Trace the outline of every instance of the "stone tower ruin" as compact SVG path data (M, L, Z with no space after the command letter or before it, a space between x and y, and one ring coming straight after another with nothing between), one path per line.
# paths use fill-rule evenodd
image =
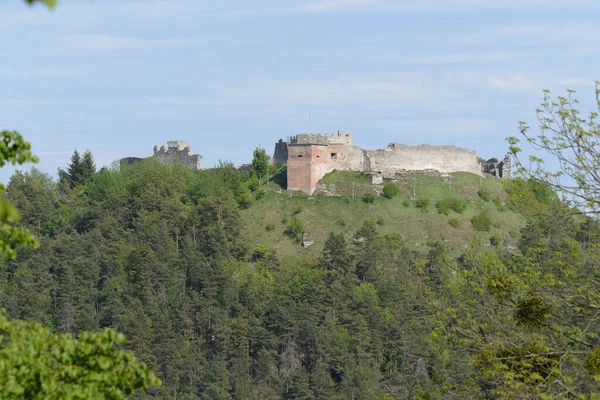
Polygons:
M158 146L154 146L154 152L153 157L163 164L169 164L180 163L192 169L199 170L202 156L198 154L191 154L191 147L184 141L167 141L168 148L166 150L163 144L159 149Z

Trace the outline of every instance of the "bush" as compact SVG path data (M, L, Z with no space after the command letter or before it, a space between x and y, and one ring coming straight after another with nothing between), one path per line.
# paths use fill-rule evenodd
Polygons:
M505 207L503 203L503 199L500 197L496 196L492 198L492 201L496 206L499 212L500 210L501 212L505 210Z
M379 217L376 221L377 225L382 226L385 224L385 220L381 217Z
M486 189L485 188L481 188L478 193L479 197L486 202L489 202L491 197L491 196L490 192Z
M389 182L385 184L383 188L383 193L386 198L391 199L394 197L398 194L398 187L393 183Z
M449 225L453 227L454 228L459 228L461 224L459 219L455 218L452 218L448 220Z
M302 204L298 204L295 209L293 214L295 215L299 214L304 210L304 206Z
M490 244L495 246L499 245L502 241L502 239L500 235L496 233L490 237Z
M304 231L304 223L299 217L295 216L291 218L291 219L287 227L288 231L288 235L292 237L296 243L301 243L303 237Z
M492 228L493 227L497 229L500 229L500 225L501 227L500 223L496 222L493 222L492 224Z
M513 230L509 231L509 234L512 238L517 239L519 237L519 233Z
M420 198L416 200L415 205L417 208L421 210L421 212L425 213L429 212L429 208L430 202L428 198Z
M339 219L338 221L337 219L337 224L343 227L347 226L347 221L344 219Z
M261 189L254 192L254 196L255 200L259 200L263 198L266 194L266 192L262 189Z
M257 190L260 186L260 184L258 179L256 176L252 176L248 181L247 185L249 189L253 192Z
M362 198L362 199L365 203L370 204L374 203L375 199L375 195L372 193L366 193Z
M405 199L402 204L403 204L403 206L407 208L410 207L410 203L409 200Z
M471 222L474 228L478 231L489 231L492 225L492 222L487 212L484 211L474 216L471 220Z
M269 231L273 231L275 228L275 222L270 222L266 224L266 230Z
M450 209L458 213L463 213L467 206L466 200L459 198L453 197L451 198L447 198L436 202L436 207L439 213L441 213L445 215L449 215Z
M253 252L252 257L253 261L264 259L267 255L271 247L267 244L258 244L255 248Z

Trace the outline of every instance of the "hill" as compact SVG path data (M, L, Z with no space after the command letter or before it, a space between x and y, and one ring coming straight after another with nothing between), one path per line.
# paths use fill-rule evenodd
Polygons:
M378 231L383 234L400 234L408 245L422 252L428 251L427 244L439 240L446 242L455 255L459 254L474 237L488 243L492 236L499 236L503 245L513 249L516 245L519 231L525 224L525 218L512 206L508 204L508 196L504 189L505 180L489 177L481 178L471 173L455 173L443 176L433 173L408 173L400 177L394 182L399 188L399 194L389 200L380 193L382 185L371 185L369 178L360 173L344 172L334 172L324 177L320 184L335 186L336 195L317 195L309 197L300 192L289 193L275 183L265 189L265 197L248 209L242 211L243 235L251 246L268 245L283 257L316 256L321 252L329 233L342 233L349 239L369 219L378 225ZM293 216L303 221L307 240L314 240L314 245L304 249L289 236L287 227ZM461 213L451 211L446 215L438 211L435 204L448 198L466 200L466 209ZM470 219L485 211L493 222L490 231L476 231ZM417 199L426 200L430 203L426 210L417 207ZM373 193L375 197L373 204L362 200L365 193ZM485 200L478 193L483 189ZM354 185L354 199L352 194Z

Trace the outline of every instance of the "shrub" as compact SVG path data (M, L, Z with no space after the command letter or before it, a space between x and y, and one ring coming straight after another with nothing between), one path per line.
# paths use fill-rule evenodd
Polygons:
M453 227L454 228L459 228L461 224L460 225L460 220L456 218L452 218L448 220L449 225Z
M382 226L385 224L385 220L381 217L379 217L376 221L377 225Z
M304 206L302 204L298 204L295 209L293 214L295 215L299 214L304 210Z
M288 225L287 224L288 233L295 241L297 243L301 243L303 237L304 231L304 223L299 217L295 216L291 218L291 219Z
M265 258L271 247L267 244L258 244L254 249L252 257L253 261L259 260Z
M492 228L493 227L497 229L499 229L501 225L499 225L501 224L497 222L493 222L492 224Z
M509 234L512 238L516 238L515 239L519 237L519 233L513 230L511 230L510 232L509 230Z
M451 198L447 198L436 202L436 207L438 210L438 212L448 216L450 209L458 213L463 213L467 206L466 200L459 198L453 197Z
M493 197L492 201L496 206L499 212L500 210L501 212L505 210L505 206L504 206L502 198L500 197L494 196L496 197Z
M366 193L362 198L362 199L365 203L370 204L374 203L375 199L375 195L372 193Z
M254 192L254 196L255 200L259 200L263 198L266 194L266 192L262 189L261 189Z
M471 222L474 228L478 231L489 231L491 227L492 223L492 222L487 212L483 211L482 212L474 216L471 220Z
M420 198L416 200L415 205L417 208L421 210L421 212L425 213L429 212L429 208L430 202L428 198Z
M344 219L339 219L338 221L337 219L337 224L344 227L347 226L347 221Z
M405 199L402 204L403 204L403 206L407 208L410 207L410 203L409 200Z
M486 202L489 202L491 197L491 196L490 192L486 189L485 188L481 188L478 193L479 197Z
M467 202L465 199L461 198L452 198L451 197L449 207L450 205L450 209L460 214L461 214L466 210L467 206Z
M383 193L386 198L391 199L394 197L398 194L398 187L393 183L389 182L385 184L383 188Z
M490 244L495 246L499 245L502 241L502 239L499 234L495 233L490 238Z
M275 222L270 222L266 224L266 230L269 231L273 231L275 228Z
M253 177L249 179L247 185L249 189L253 192L257 190L260 186L260 184L258 178L255 176L251 176Z

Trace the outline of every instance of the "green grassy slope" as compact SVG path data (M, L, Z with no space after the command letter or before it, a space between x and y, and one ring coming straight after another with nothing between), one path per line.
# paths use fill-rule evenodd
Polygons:
M375 187L368 184L365 175L358 173L335 172L325 177L320 183L336 184L338 196L308 196L294 192L292 197L275 184L265 187L266 195L249 209L242 211L243 233L250 247L266 243L284 258L319 254L329 233L344 232L349 239L367 218L379 221L378 228L379 233L400 233L408 244L418 250L426 251L427 241L444 240L457 254L476 236L486 243L493 234L498 234L503 240L502 246L513 246L517 243L513 237L524 224L524 219L509 207L501 205L506 199L502 180L491 177L482 178L468 173L456 173L445 177L437 175L413 173L405 175L398 180L399 193L393 200L378 196L373 204L366 204L360 196L366 192L375 192ZM285 234L287 223L295 215L303 220L308 238L315 241L314 245L304 249ZM436 201L449 197L461 197L467 200L467 209L461 214L451 211L448 216L438 213L435 205ZM488 212L494 224L489 232L477 232L469 221L473 216L484 210ZM425 213L418 209L412 199L413 185L417 197L430 199L429 212ZM491 200L487 203L478 194L481 184L491 195ZM448 221L453 218L459 219L460 227L452 227ZM352 183L356 197L352 199Z

